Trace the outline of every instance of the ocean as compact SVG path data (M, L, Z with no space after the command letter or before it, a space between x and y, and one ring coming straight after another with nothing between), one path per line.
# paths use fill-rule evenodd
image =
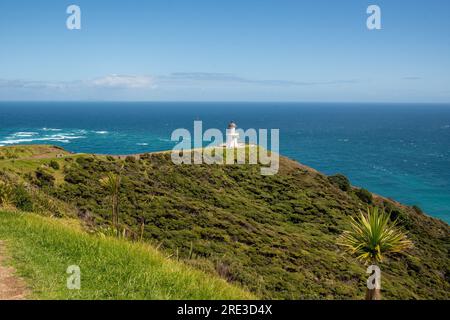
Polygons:
M31 144L53 144L61 146L70 151L107 154L125 154L149 152L171 149L177 143L170 140L172 131L178 128L185 128L193 132L193 120L203 120L203 129L214 128L224 130L230 121L234 120L241 129L280 129L280 153L327 174L344 173L353 184L409 205L417 205L431 215L450 222L450 105L438 104L281 103L155 102L151 103L113 102L0 102L0 145Z

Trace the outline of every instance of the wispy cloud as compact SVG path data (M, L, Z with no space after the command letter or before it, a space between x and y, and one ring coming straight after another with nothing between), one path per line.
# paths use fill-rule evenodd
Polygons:
M422 78L418 76L407 76L402 78L404 80L416 81L414 80L421 80Z
M155 84L155 79L149 76L129 75L121 75L113 74L86 82L88 86L102 87L111 88L139 89L153 88Z
M0 79L0 88L23 89L59 89L63 90L72 89L95 88L131 89L150 89L154 87L154 78L149 76L127 75L121 75L114 74L89 80L67 81L40 81L30 80L14 79L12 80Z
M257 85L286 87L295 86L329 85L338 84L347 84L356 83L358 80L351 79L347 80L317 81L300 81L284 80L262 79L253 79L242 77L232 73L216 73L194 72L180 72L176 73L173 73L167 76L162 76L158 78L158 81L164 83L183 83L187 84L204 83L226 83L230 84L234 83L241 84L252 84Z
M78 87L116 88L131 89L149 89L153 88L158 84L163 84L167 85L174 84L182 84L194 86L199 83L246 84L250 84L270 86L300 86L323 85L346 84L358 83L358 81L353 79L341 80L319 81L302 81L282 80L260 79L252 79L243 77L230 73L180 72L167 75L159 76L129 75L123 75L113 74L89 80L69 81L41 81L14 79L12 80L0 79L0 88L45 88L64 89Z
M50 97L54 96L65 97L110 97L124 95L130 98L134 97L151 96L158 93L158 88L160 92L169 92L173 95L179 92L186 94L193 92L206 92L209 87L211 91L234 89L238 88L241 93L247 87L250 91L256 88L262 89L271 88L275 89L314 86L328 86L357 83L357 80L302 81L267 79L257 79L249 78L230 73L186 72L178 72L165 75L135 75L113 74L86 80L62 81L48 81L13 79L0 79L0 99L11 96L22 96L28 94L34 97Z
M0 88L10 88L21 89L21 88L25 89L29 88L32 89L36 89L53 88L55 89L68 87L69 83L59 82L35 81L17 79L9 80L4 79L0 79Z

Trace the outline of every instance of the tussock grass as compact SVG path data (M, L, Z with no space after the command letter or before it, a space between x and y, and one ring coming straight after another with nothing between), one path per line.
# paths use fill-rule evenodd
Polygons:
M83 232L75 220L61 220L41 217L33 214L27 214L0 212L0 239L5 240L11 257L11 262L26 281L33 292L31 298L44 299L250 299L255 298L251 294L222 280L195 270L179 262L168 259L151 246L113 238L93 236ZM69 265L78 265L81 269L81 290L68 290L66 283L69 276L66 272Z

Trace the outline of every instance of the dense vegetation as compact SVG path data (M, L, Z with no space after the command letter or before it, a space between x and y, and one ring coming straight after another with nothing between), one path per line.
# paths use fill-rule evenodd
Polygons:
M175 261L168 259L148 245L126 241L120 239L99 237L88 235L80 230L78 221L69 220L58 220L41 217L32 214L8 213L0 212L0 239L6 240L16 268L31 288L31 298L50 299L250 299L252 295L215 277L211 277ZM71 274L66 272L69 266L79 266L81 274L79 290L68 290L67 281Z
M173 165L167 152L125 158L89 155L66 155L62 158L32 156L24 160L18 159L0 160L1 180L10 185L21 186L27 190L34 211L55 216L73 215L81 219L85 228L92 232L111 234L111 201L108 191L100 181L112 173L122 176L119 197L119 219L121 234L133 240L144 239L158 247L167 254L208 273L219 275L226 280L247 288L259 297L289 299L318 299L363 298L366 279L365 267L340 249L335 240L348 226L350 216L356 217L370 205L382 207L399 221L399 226L407 231L415 246L404 256L394 256L385 260L382 267L383 298L446 299L449 291L449 227L446 223L423 214L419 208L410 208L372 194L365 190L352 187L344 176L329 177L285 158L280 159L280 172L273 176L262 176L257 165Z

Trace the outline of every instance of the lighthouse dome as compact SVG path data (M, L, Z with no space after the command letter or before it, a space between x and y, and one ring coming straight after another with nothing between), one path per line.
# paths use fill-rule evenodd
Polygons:
M228 129L234 128L238 127L237 126L234 121L231 121L228 126Z

